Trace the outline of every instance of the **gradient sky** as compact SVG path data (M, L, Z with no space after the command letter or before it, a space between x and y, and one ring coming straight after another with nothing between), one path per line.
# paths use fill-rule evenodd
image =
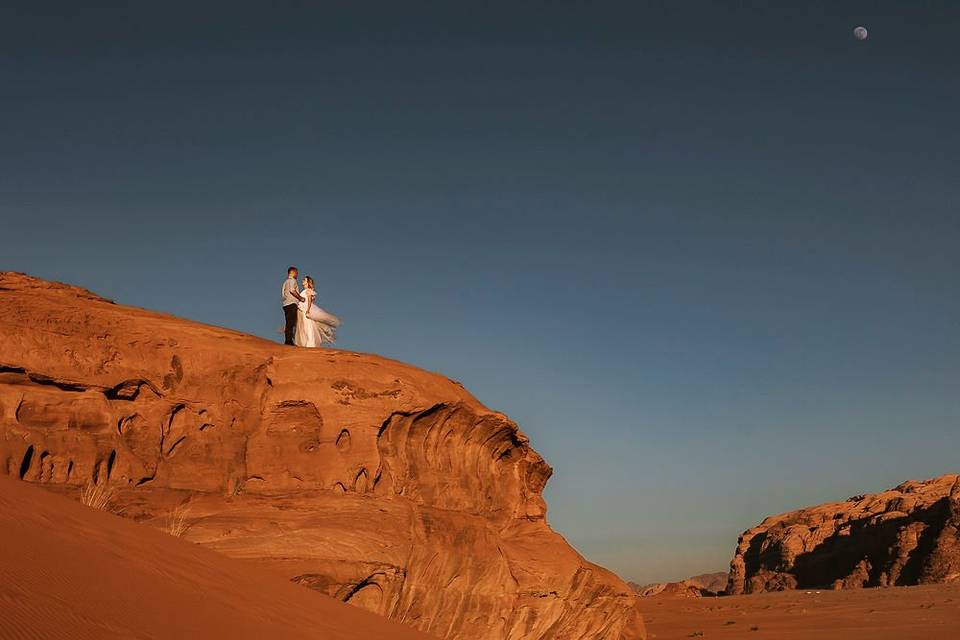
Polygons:
M960 2L948 1L671 2L467 2L95 3L3 2L0 14L0 267L79 284L116 300L278 339L280 285L289 262L317 279L321 304L343 318L340 346L403 360L459 379L486 404L515 418L556 471L547 489L550 523L588 557L640 582L726 568L739 533L769 514L958 470L960 403ZM858 23L871 30L865 43L851 36Z

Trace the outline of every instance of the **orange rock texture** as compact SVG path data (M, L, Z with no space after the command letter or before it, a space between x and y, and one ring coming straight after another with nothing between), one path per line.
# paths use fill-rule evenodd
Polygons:
M385 358L343 351L295 349L240 333L112 303L84 290L12 273L0 274L0 472L76 496L82 487L97 486L111 494L111 509L229 555L267 565L299 583L440 637L476 640L524 639L629 640L645 636L630 588L610 572L585 560L548 526L542 490L552 471L510 419L483 406L457 382Z
M825 504L770 517L741 535L731 569L727 593L735 595L802 588L830 588L839 589L951 582L960 580L960 475L945 475L925 482L908 481L895 488L876 494L855 496L844 502Z

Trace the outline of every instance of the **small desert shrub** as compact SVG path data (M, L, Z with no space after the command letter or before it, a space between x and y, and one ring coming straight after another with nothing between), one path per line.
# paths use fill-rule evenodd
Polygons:
M167 533L175 537L181 537L186 531L190 525L187 520L190 509L188 503L183 503L172 508L167 518L167 524L164 530Z
M82 504L98 510L107 510L114 495L114 489L105 483L100 484L88 483L80 490L80 500Z

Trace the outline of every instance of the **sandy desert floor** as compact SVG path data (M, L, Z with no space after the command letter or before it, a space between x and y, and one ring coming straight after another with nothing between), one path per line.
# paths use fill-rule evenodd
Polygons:
M0 639L205 638L323 638L329 640L428 640L429 636L292 583L282 577L155 530L0 475Z
M137 637L142 638L197 637L369 639L416 640L428 636L293 584L278 575L223 556L190 543L0 475L0 629L0 639ZM669 640L689 638L808 640L960 640L960 584L949 585L841 591L802 591L722 598L651 597L640 600L650 640Z
M650 640L672 640L680 638L782 640L960 640L960 584L839 591L801 591L715 598L697 598L655 597L642 599L641 604Z

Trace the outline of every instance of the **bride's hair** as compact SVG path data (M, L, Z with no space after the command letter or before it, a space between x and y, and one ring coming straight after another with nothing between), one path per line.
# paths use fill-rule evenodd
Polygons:
M310 289L314 289L315 287L313 278L309 276L305 276L304 279L309 285Z

